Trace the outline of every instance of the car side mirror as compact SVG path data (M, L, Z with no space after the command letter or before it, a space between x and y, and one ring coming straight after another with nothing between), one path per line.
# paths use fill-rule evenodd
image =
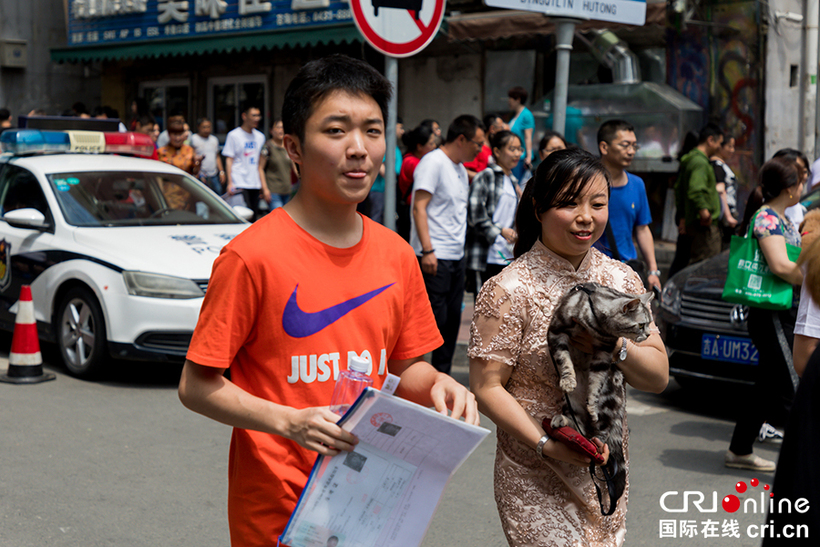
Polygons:
M245 220L250 222L254 215L253 210L247 207L239 205L235 205L231 207L235 213L241 218Z
M22 208L8 212L3 216L3 220L13 227L25 229L48 230L49 226L43 213L33 208Z

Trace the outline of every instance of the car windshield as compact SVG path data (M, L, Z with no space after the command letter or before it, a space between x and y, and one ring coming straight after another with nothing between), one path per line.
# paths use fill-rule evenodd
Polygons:
M801 204L806 207L807 210L812 210L820 206L820 188L816 188L811 191L801 199Z
M52 174L48 177L66 221L70 224L83 227L104 226L217 224L231 224L243 222L226 203L209 192L197 181L185 175L153 172L96 171Z

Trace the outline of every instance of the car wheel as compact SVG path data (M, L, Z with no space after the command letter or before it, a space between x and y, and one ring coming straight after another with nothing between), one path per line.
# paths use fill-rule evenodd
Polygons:
M106 337L103 315L96 297L88 289L77 287L68 291L62 300L56 315L56 334L62 360L69 372L76 377L89 377L99 371L105 357Z

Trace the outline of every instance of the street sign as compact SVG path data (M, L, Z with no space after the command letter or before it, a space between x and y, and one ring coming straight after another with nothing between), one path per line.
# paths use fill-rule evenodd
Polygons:
M598 20L637 25L644 25L646 17L646 0L485 0L485 4L492 7L539 12L551 17L557 17Z
M370 45L383 54L398 58L406 57L416 54L428 45L436 35L443 19L445 0L350 0L350 5L356 26Z

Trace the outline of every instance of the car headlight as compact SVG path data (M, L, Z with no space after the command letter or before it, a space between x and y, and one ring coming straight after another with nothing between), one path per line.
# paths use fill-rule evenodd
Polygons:
M661 297L661 307L676 316L680 316L681 304L681 292L680 290L674 281L668 280L665 285Z
M129 294L139 296L162 298L184 299L197 298L204 296L203 292L197 284L189 279L165 275L133 271L123 271L123 277Z

